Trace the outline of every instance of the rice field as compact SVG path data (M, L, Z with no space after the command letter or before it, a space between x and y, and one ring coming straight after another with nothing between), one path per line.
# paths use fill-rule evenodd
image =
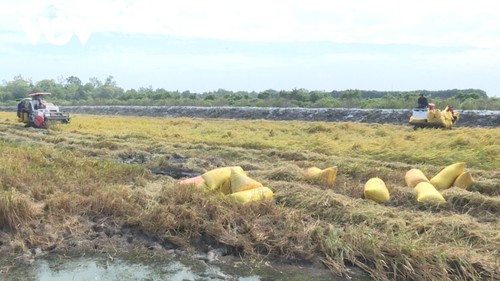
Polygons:
M347 122L330 123L322 122L168 118L74 115L71 123L44 130L23 127L12 112L0 112L0 253L13 259L35 249L49 252L72 245L95 245L96 223L153 237L163 248L202 251L209 247L223 249L226 254L253 260L284 260L301 263L320 263L337 275L349 277L348 266L359 267L376 280L500 280L500 128L456 128L452 130L414 130L409 126L366 124ZM273 200L240 204L217 192L179 185L178 181L223 166L240 166L254 179L273 190ZM404 176L409 169L418 168L430 179L446 166L463 161L476 182L467 190L454 187L442 191L445 204L418 203L413 189L406 186ZM392 198L382 205L364 198L363 191L366 181L374 177L382 178ZM305 179L303 170L312 166L323 168L338 166L336 183L330 186ZM116 251L127 251L118 242ZM106 235L111 239L117 235Z

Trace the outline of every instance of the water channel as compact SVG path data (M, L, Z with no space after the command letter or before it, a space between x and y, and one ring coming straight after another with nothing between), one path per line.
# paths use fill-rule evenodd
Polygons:
M192 258L180 257L139 260L125 257L112 259L101 256L84 256L77 257L52 256L34 260L30 263L8 267L3 267L0 276L0 280L11 281L24 281L28 280L45 281L80 281L121 280L141 280L145 281L162 280L182 281L187 280L201 280L262 281L267 280L280 281L278 280L303 281L311 280L320 281L324 280L337 281L342 281L347 279L337 277L326 269L308 268L282 265L274 266L262 266L257 269L245 266L243 262L238 262L222 265L208 264L204 261ZM367 276L358 270L350 269L351 280L370 280Z

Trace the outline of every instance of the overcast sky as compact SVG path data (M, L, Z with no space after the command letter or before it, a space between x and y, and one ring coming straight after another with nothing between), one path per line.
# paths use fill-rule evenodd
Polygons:
M353 89L387 91L437 90L473 88L485 90L489 96L500 96L500 1L453 1L331 0L255 0L249 1L227 0L186 0L178 1L100 0L80 1L32 0L18 1L0 0L0 81L11 81L16 74L37 81L74 75L86 83L92 76L104 80L111 74L119 86L125 89L144 87L163 88L170 90L201 92L223 89L237 91L289 90L296 88L327 91Z

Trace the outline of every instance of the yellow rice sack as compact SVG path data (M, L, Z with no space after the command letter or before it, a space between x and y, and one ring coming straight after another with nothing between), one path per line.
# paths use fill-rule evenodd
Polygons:
M334 167L330 167L323 169L319 175L320 178L322 182L326 184L327 186L331 186L335 183L336 179L337 172L337 168L335 165Z
M322 169L315 167L311 167L306 169L304 173L304 177L309 180L316 180L320 182L329 186L333 185L335 183L336 179L337 172L337 168L338 167L334 166L333 167L329 167L322 170Z
M205 181L204 180L202 176L200 176L202 175L190 178L189 178L179 181L179 184L182 185L192 185L195 187L200 187L204 186Z
M465 172L456 178L456 179L452 185L460 188L467 189L472 185L474 181L470 172Z
M405 175L405 181L408 187L413 188L419 183L422 182L429 182L428 178L425 175L421 170L417 169L413 168L415 169L410 169Z
M426 182L422 182L418 184L415 188L417 195L417 201L421 203L430 202L439 202L437 203L445 202L445 200L441 194L431 183Z
M465 163L463 162L459 162L448 166L443 169L436 175L430 180L430 182L436 189L441 190L451 187L454 182L456 178L464 172Z
M390 199L390 195L388 190L384 182L384 181L379 178L370 178L366 183L364 187L364 194L365 198L370 199L374 201L379 203L383 203L389 201Z
M451 128L452 126L452 120L453 116L452 116L451 112L447 111L447 109L444 109L446 110L442 112L442 122L445 128Z
M451 121L453 117L451 113L452 112L446 111L445 111L441 114L443 114L445 120L449 120Z
M206 190L210 190L210 189L206 183L205 182L204 180L203 182L202 182L197 186L200 188L202 188Z
M427 119L421 118L414 118L416 117L411 116L409 122L411 124L426 123L427 121Z
M439 120L441 120L443 117L441 110L437 109L436 111L435 109L434 115L434 119Z
M306 179L310 179L314 178L322 172L322 170L320 168L316 167L310 167L304 170L304 176Z
M444 127L447 128L451 128L452 126L452 121L447 119L443 119L443 123L442 121Z
M230 183L230 189L231 193L234 193L259 187L263 187L261 183L234 169L231 170Z
M433 120L435 117L435 110L429 110L427 114L427 118L428 122L432 122L430 121Z
M234 169L239 172L244 173L243 169L239 166L235 166L233 167L223 167L214 169L207 172L202 175L202 176L205 181L205 183L208 187L211 190L215 189L219 189L225 181L229 179L231 175L231 169Z
M231 198L238 202L243 203L267 199L271 199L273 197L273 193L272 190L267 187L259 187L257 188L251 189L238 192L227 195Z

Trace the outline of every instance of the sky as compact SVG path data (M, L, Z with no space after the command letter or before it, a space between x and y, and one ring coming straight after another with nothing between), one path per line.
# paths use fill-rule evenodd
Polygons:
M118 86L126 89L148 87L201 93L221 89L236 91L290 90L296 88L325 91L353 89L384 91L405 91L463 89L482 89L490 96L500 97L500 2L480 0L473 1L423 0L417 1L373 0L285 0L209 0L158 1L148 0L90 0L86 1L56 0L0 0L0 82L10 81L18 75L35 82L45 79L54 79L57 83L70 76L79 77L84 83L94 76L102 81L112 75Z

